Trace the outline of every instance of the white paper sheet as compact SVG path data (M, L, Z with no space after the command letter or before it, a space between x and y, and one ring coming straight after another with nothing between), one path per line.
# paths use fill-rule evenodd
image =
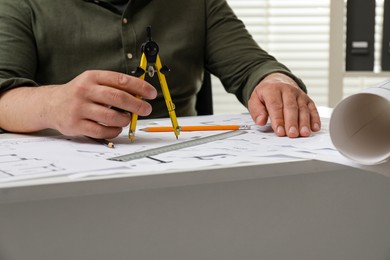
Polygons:
M109 158L184 141L221 133L220 131L191 132L182 132L177 141L173 133L152 133L137 131L135 140L132 144L127 137L127 128L119 137L112 140L115 145L114 150L85 137L66 137L62 136L42 137L31 137L11 139L0 139L0 182L4 182L62 175L66 175L72 178L79 178L97 175L124 173L138 175L152 174L157 171L178 170L183 169L188 170L221 165L235 165L253 162L263 164L301 159L311 159L327 161L362 168L362 166L357 164L341 155L332 144L328 130L329 117L322 117L323 129L307 138L299 138L277 137L269 125L262 127L254 126L251 117L247 114L242 115L233 115L211 116L179 118L179 125L236 124L253 126L245 134L217 141L127 162L117 162L106 159ZM389 168L380 168L368 167L366 169L390 175ZM170 125L170 119L152 121L153 125ZM140 120L139 128L146 127Z

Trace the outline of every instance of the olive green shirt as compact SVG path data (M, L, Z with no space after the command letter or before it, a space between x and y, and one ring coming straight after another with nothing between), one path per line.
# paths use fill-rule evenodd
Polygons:
M116 8L114 4L124 1L84 0L0 0L0 92L19 86L35 86L66 83L86 70L110 70L129 74L140 64L141 46L146 40L146 27L151 25L153 38L161 48L159 54L163 64L169 67L171 71L166 78L178 116L196 115L195 107L196 95L201 86L204 68L219 78L227 91L236 95L241 102L246 105L252 91L259 81L269 73L278 71L289 75L295 79L302 89L306 90L302 82L291 74L289 70L260 48L249 34L242 23L235 15L225 0L131 0L125 8ZM152 78L146 77L159 91L158 97L151 102L153 108L152 117L168 116L157 76Z

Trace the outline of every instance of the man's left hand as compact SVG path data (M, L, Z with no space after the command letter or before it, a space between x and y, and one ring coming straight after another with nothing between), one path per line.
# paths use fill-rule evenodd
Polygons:
M320 130L321 126L320 118L315 104L309 97L297 84L293 79L282 73L272 73L263 79L254 89L248 102L248 109L255 123L261 126L266 124L269 117L274 132L279 136L287 136L291 138L302 137L306 137L310 136L312 132L316 132Z

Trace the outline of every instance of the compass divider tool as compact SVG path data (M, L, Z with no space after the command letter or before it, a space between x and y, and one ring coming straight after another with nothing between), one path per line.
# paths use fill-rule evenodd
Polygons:
M141 46L141 50L142 54L141 56L140 65L133 74L141 79L145 80L145 72L152 78L156 72L157 73L160 84L162 91L166 104L171 121L175 136L178 138L180 131L180 127L178 123L175 111L175 106L171 98L167 82L165 76L169 71L169 69L167 66L163 66L159 54L159 47L156 42L152 40L151 33L151 28L149 25L147 28L147 36L148 40ZM129 138L133 140L135 136L136 124L139 116L132 112L132 116L129 129Z

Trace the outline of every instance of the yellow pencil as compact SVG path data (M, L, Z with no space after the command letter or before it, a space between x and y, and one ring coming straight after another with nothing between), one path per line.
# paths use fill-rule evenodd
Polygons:
M215 131L234 130L246 130L250 129L250 126L246 125L193 125L191 126L180 126L180 131ZM172 126L150 126L139 130L149 132L170 132L174 131Z

